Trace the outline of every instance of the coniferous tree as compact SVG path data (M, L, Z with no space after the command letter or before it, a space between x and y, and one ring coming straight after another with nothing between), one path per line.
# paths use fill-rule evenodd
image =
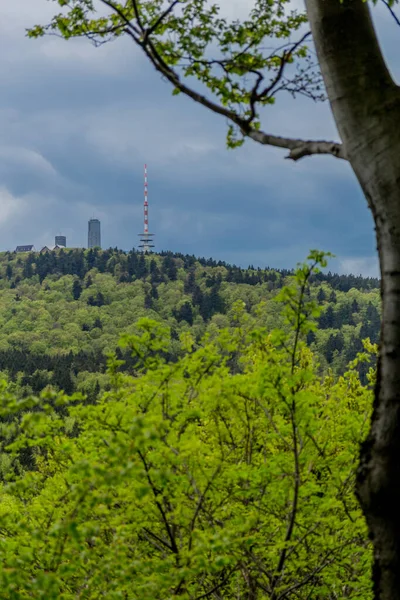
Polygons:
M93 249L91 249L87 252L86 257L88 268L90 270L95 267L96 261L96 256Z
M335 319L334 326L339 329L344 325L354 325L353 313L352 309L352 305L345 303L336 310L335 315Z
M75 278L73 285L72 292L74 300L79 300L80 297L82 292L82 286L80 280L76 279Z
M159 296L158 292L157 287L156 285L152 285L150 292L151 297L156 300Z
M154 285L158 283L161 283L163 280L160 269L159 268L156 261L153 258L150 262L150 282Z
M128 273L131 278L137 274L138 264L138 258L136 252L132 250L128 255L127 266Z
M192 296L192 299L193 305L201 307L203 300L203 293L201 289L198 285L195 285Z
M322 330L323 329L333 328L335 323L335 317L333 309L331 305L328 305L327 309L320 315L319 320L319 326Z
M34 261L33 255L29 254L24 264L22 275L23 278L31 278L33 275L33 270L32 266Z
M184 290L185 294L190 294L194 293L196 285L195 273L194 270L190 270L185 280L184 285Z
M95 306L100 307L104 305L105 303L105 299L103 294L99 291L94 298L94 296L89 296L88 301L87 299L87 304L91 306Z
M315 342L316 338L315 332L313 331L309 331L307 334L306 338L306 342L308 346Z
M148 272L147 264L145 258L144 254L141 254L138 261L137 270L136 274L139 279L145 278L147 276Z
M164 259L162 265L162 272L167 276L169 280L174 281L177 279L177 269L175 261L170 255L167 255Z
M192 306L190 302L186 301L185 303L181 305L180 309L176 312L176 318L179 322L184 320L185 321L190 325L194 324L193 323L193 313Z
M321 287L318 292L317 296L317 300L319 304L323 304L323 303L326 299L326 294L323 288Z
M103 327L102 322L98 316L93 323L93 328L97 328L102 329Z
M145 309L152 309L153 307L153 299L151 295L148 291L146 291L144 299L144 305Z

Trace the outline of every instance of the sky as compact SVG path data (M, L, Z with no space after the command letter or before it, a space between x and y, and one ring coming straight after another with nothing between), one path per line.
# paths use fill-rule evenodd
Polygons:
M25 28L47 21L58 6L45 0L1 0L0 5L0 191L0 250L13 250L16 245L34 244L36 248L53 243L55 234L67 235L67 246L84 247L87 243L87 220L95 216L101 220L103 247L119 247L127 251L138 244L138 233L143 230L143 164L148 164L150 229L155 235L156 251L167 250L209 257L243 266L291 268L305 259L311 247L336 254L329 267L336 272L378 276L372 217L349 165L332 157L310 157L295 163L284 159L286 152L247 141L241 149L226 150L226 121L183 96L172 97L171 90L129 40L124 38L96 49L85 40L65 41L54 37L32 40L25 38ZM263 128L270 133L309 138L338 139L328 104L280 96L275 106L264 112ZM400 75L400 58L396 52L400 31L386 10L374 9L376 25L389 65L395 77ZM252 4L252 0L219 0L226 16L243 17Z

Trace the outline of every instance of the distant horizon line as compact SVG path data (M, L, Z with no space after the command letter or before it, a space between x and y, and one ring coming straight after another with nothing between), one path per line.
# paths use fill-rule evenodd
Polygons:
M285 273L290 274L295 272L295 267L289 268L284 267L280 268L267 266L263 267L255 267L251 265L244 267L219 259L215 259L211 257L200 256L193 254L185 254L179 251L165 250L144 252L138 247L133 246L131 249L124 249L117 246L105 248L98 246L91 248L83 246L67 246L63 247L59 246L59 249L68 251L79 250L87 251L96 249L103 252L108 251L120 251L127 254L133 250L139 254L151 256L152 255L164 256L171 255L179 258L187 256L193 258L198 261L211 261L216 263L216 267L221 266L229 269L236 269L244 271L274 271L280 273ZM350 277L361 278L367 280L374 280L381 281L381 277L375 276L350 273L344 273L334 272L326 268L320 270L324 275L328 275L342 277ZM34 244L19 245L15 247L29 247L33 249L19 252L19 254L38 253L45 248L51 248L45 244L40 250L37 251ZM0 250L0 255L8 253L11 254L17 253L15 248L14 250Z

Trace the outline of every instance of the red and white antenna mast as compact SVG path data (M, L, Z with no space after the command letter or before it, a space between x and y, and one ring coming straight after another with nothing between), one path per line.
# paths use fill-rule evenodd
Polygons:
M149 233L148 222L148 183L147 170L147 166L145 163L144 168L144 230L142 234L139 234L140 242L139 246L143 251L144 253L148 253L154 246L151 242L154 234Z

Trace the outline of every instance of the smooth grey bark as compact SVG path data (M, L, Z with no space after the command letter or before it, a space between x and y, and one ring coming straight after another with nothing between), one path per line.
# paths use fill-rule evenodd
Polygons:
M306 0L307 11L322 73L333 113L346 155L363 190L374 218L382 281L381 289L383 310L380 348L374 406L370 433L361 450L357 482L357 492L368 526L374 549L373 585L375 600L400 600L400 90L391 77L383 58L372 22L368 5L361 0Z

